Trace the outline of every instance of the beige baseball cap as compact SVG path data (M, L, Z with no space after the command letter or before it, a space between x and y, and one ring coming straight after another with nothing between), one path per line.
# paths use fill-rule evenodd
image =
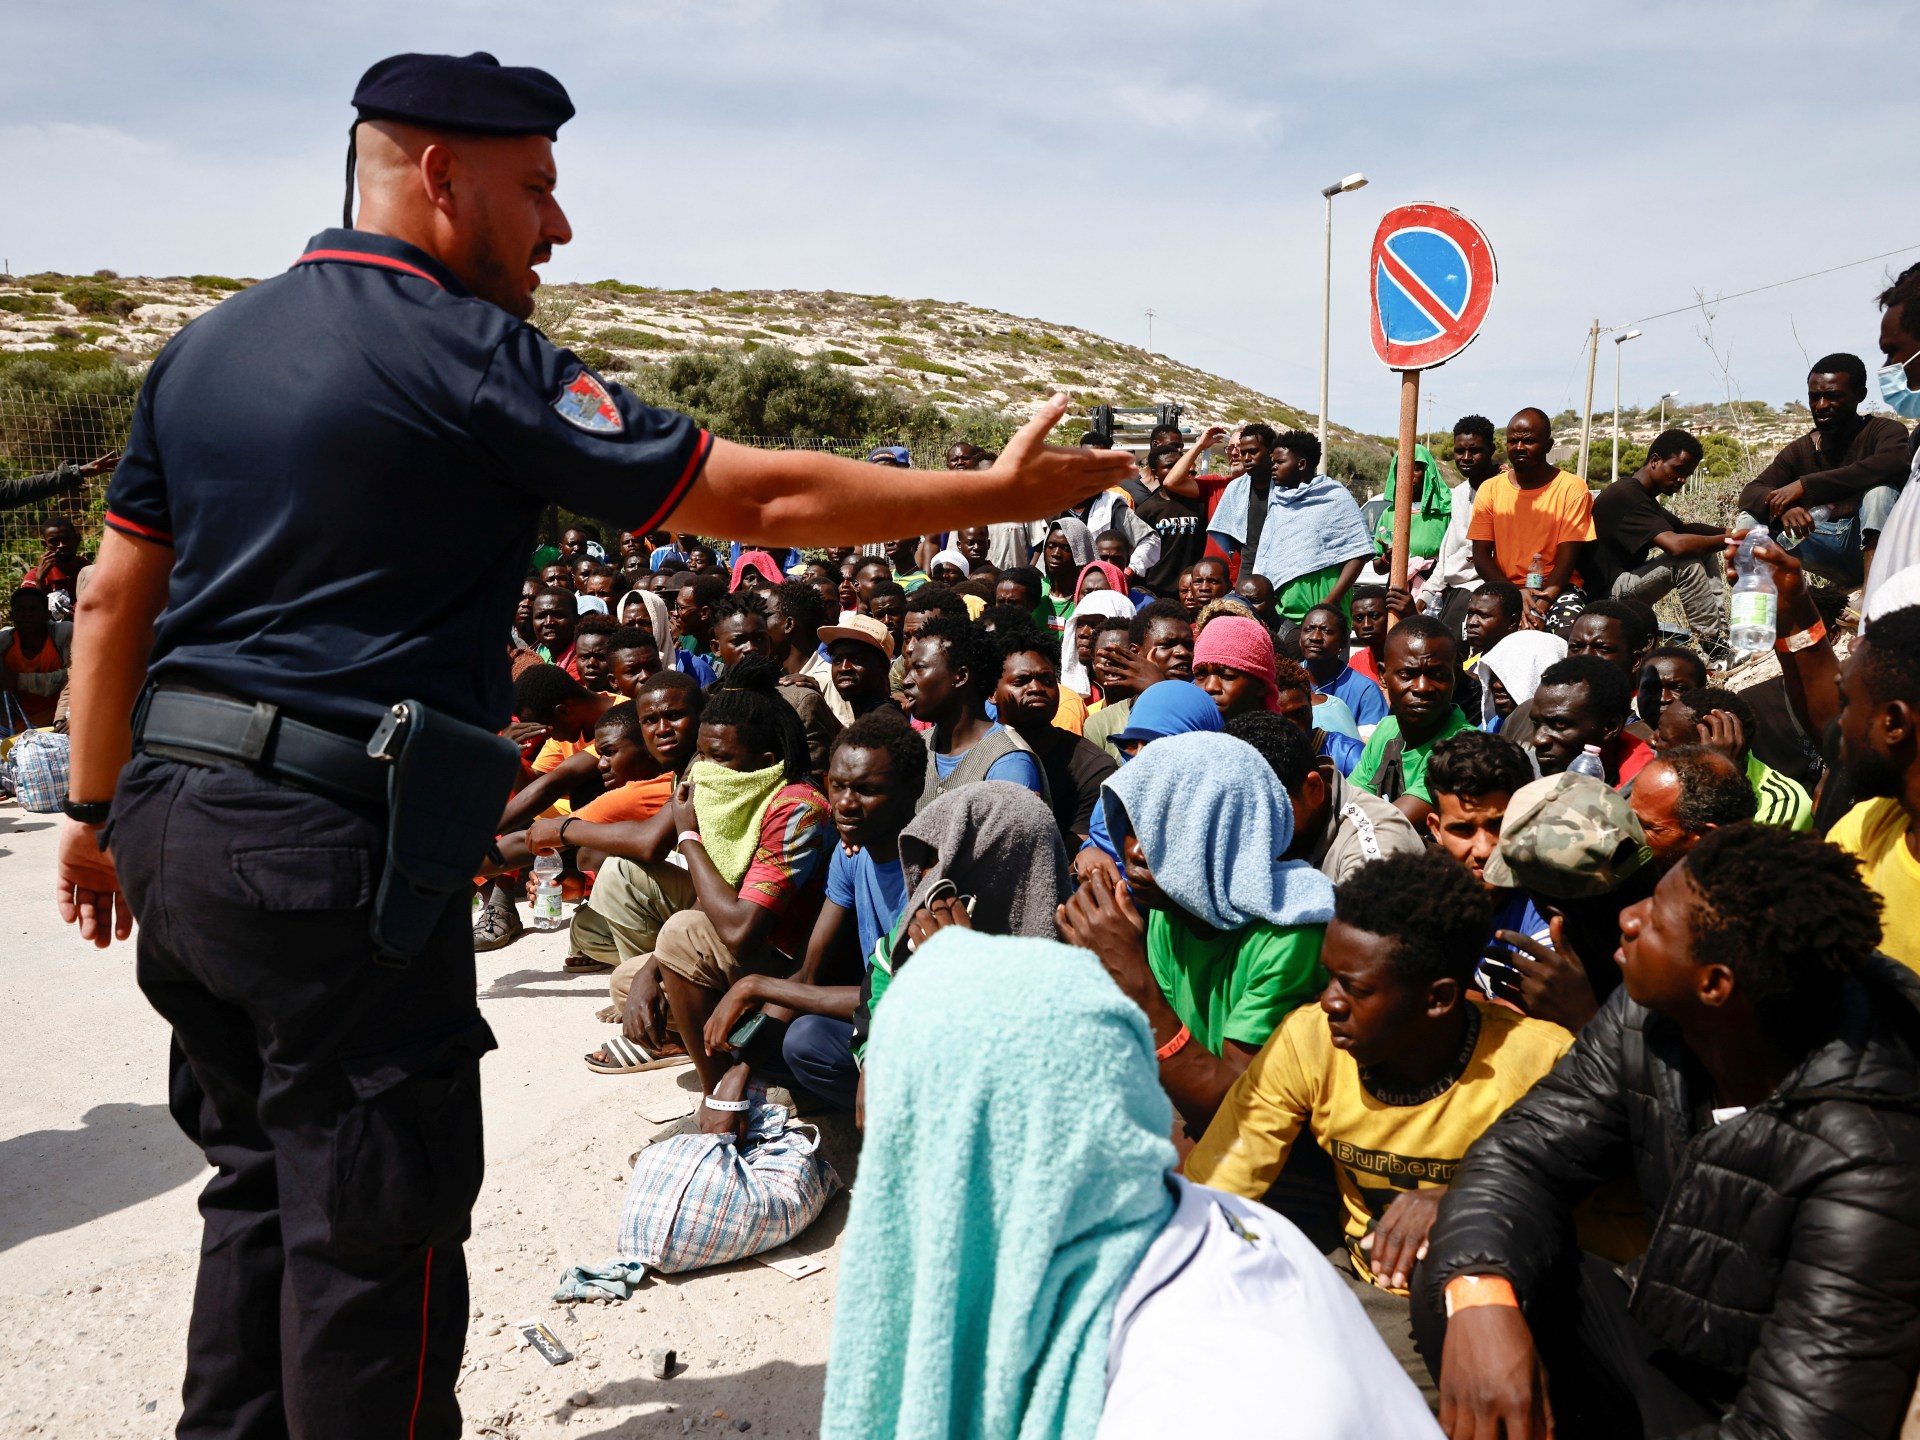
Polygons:
M824 645L842 639L857 641L879 648L889 661L895 657L895 647L892 633L882 621L856 612L842 612L837 625L821 627L818 632L819 642Z

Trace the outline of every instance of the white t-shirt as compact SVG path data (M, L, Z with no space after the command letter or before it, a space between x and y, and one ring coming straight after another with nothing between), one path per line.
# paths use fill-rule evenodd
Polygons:
M1443 589L1454 588L1476 590L1484 583L1472 561L1471 544L1467 531L1471 522L1474 497L1472 486L1463 480L1450 491L1452 508L1429 582Z
M1153 1243L1116 1303L1109 1341L1107 1397L1096 1440L1162 1440L1176 1435L1285 1436L1292 1440L1436 1440L1442 1433L1418 1391L1334 1269L1292 1223L1263 1206L1174 1176L1179 1201L1172 1219Z

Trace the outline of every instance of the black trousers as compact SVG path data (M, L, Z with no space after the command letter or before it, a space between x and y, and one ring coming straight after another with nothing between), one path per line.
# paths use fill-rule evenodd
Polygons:
M138 978L145 995L173 1027L171 1111L218 1171L199 1199L205 1228L190 1330L180 1436L199 1440L454 1437L462 1424L453 1391L464 1342L469 1295L462 1247L484 1169L478 1060L495 1042L478 1010L468 908L452 903L424 953L402 969L375 963L368 922L385 846L379 825L330 801L235 766L204 767L141 755L122 773L108 838L138 923Z
M1734 1394L1724 1377L1710 1376L1668 1352L1628 1313L1629 1287L1610 1264L1595 1255L1583 1254L1567 1263L1528 1310L1526 1317L1547 1376L1556 1434L1574 1440L1661 1440L1716 1423ZM1422 1265L1412 1283L1412 1319L1415 1345L1438 1381L1446 1326L1441 1289Z

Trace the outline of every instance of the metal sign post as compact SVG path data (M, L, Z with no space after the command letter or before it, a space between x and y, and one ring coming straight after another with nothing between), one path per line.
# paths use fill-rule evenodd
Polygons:
M1396 589L1406 589L1413 503L1419 486L1415 461L1420 371L1446 362L1464 350L1477 335L1487 313L1497 281L1497 264L1483 231L1459 212L1433 204L1413 204L1392 209L1383 217L1376 232L1371 255L1372 337L1376 353L1384 365L1400 372L1401 388L1390 584Z

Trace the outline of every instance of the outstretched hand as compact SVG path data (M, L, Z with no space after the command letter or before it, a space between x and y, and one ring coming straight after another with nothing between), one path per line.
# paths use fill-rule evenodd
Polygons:
M56 863L57 903L63 923L78 924L82 940L104 949L115 939L124 941L133 933L133 913L119 885L112 855L100 846L96 828L69 819L64 822Z
M1048 445L1047 437L1068 411L1070 401L1066 393L1056 393L1040 406L1031 419L1011 438L987 473L1010 484L1023 506L1021 513L1055 514L1133 476L1137 469L1131 452Z

